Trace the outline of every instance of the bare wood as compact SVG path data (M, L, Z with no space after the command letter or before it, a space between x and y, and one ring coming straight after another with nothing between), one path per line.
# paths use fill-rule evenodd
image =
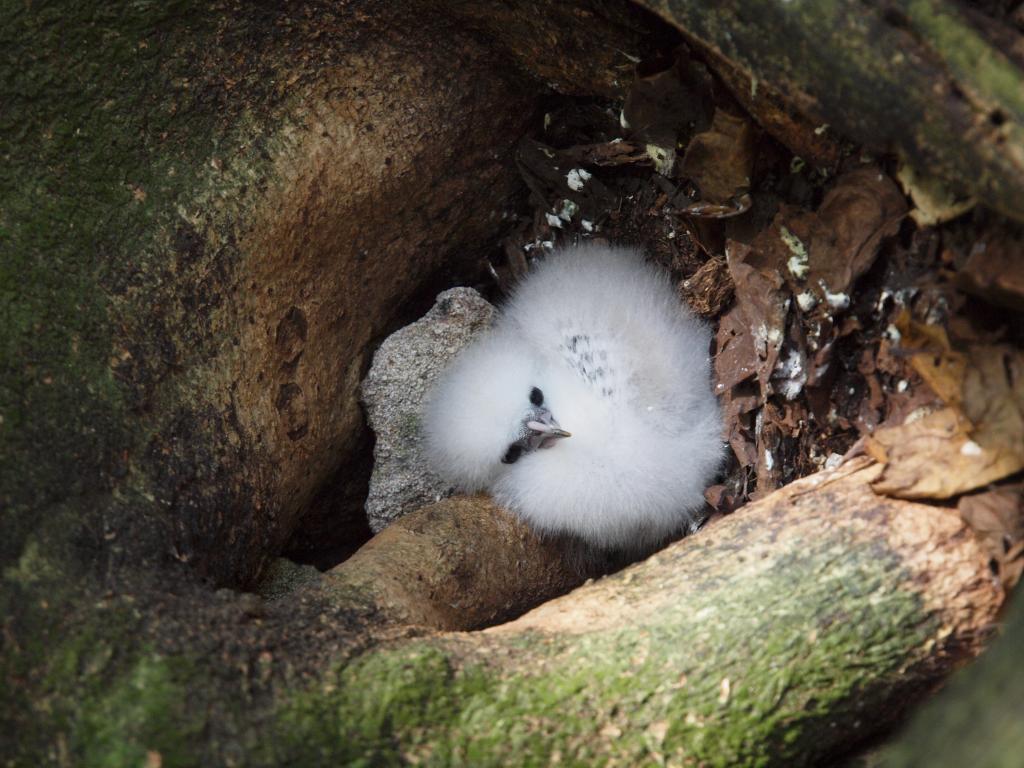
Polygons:
M528 526L484 496L451 498L421 509L394 522L355 554L327 575L326 586L344 599L355 592L369 598L382 616L390 621L414 624L440 630L467 630L485 626L516 615L581 583L583 579L556 542L539 537Z

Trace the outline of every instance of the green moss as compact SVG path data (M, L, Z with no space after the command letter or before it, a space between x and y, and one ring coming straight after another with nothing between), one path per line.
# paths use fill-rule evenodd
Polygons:
M276 106L285 100L274 71L290 61L276 36L284 26L259 14L192 0L111 5L97 0L77 3L0 1L0 163L0 397L0 506L7 510L0 523L0 563L14 560L44 511L61 500L108 492L127 479L137 488L150 488L142 455L147 434L143 413L167 416L176 406L157 390L188 355L202 356L219 343L210 320L238 252L231 239L240 213L252 201L242 191L259 187L271 160L270 141ZM105 514L103 526L116 528L115 507L93 501L78 510L78 517ZM146 516L145 503L130 510L132 522ZM190 382L193 400L201 399L201 382Z
M176 681L185 673L174 662L138 655L137 619L111 622L111 613L92 606L95 577L126 561L143 568L167 552L166 500L150 476L172 457L146 458L148 439L176 409L172 400L201 397L201 381L169 395L156 392L182 354L202 354L214 341L208 319L216 309L217 285L188 290L195 281L169 279L188 270L228 277L233 245L224 242L248 200L239 190L257 186L272 158L257 134L275 124L274 109L284 93L267 90L279 58L267 54L278 26L254 13L235 18L236 10L194 0L127 4L0 1L0 366L0 603L5 647L0 659L0 731L18 734L17 745L0 751L10 763L36 766L70 744L94 756L113 738L99 726L110 717L142 735L122 757L128 764L163 726L153 720L179 692ZM183 340L173 324L186 313L196 322ZM218 231L217 250L207 249L207 232Z
M947 5L930 0L910 0L906 5L907 14L933 43L935 49L959 81L975 89L971 96L990 106L1011 113L1018 124L1024 120L1024 95L1021 88L1021 72L1003 53L996 49L961 15ZM1004 120L1010 116L1004 112Z
M151 752L160 754L163 766L202 765L211 747L205 735L213 712L230 711L238 694L230 689L213 691L210 677L190 658L160 656L141 637L144 622L130 599L91 598L61 590L60 584L33 581L27 589L8 586L3 595L23 602L19 606L0 600L10 629L17 629L19 644L5 649L0 666L5 684L0 692L0 742L4 742L0 764L11 766L35 766L51 763L91 766L142 766Z
M876 755L874 765L886 768L912 768L916 766L951 768L968 765L980 768L1012 768L1020 764L1020 755L1024 753L1024 697L1020 694L1024 683L1024 667L1021 663L1021 645L1024 640L1024 594L1015 594L1000 635L989 650L973 664L958 672L942 692L916 713L913 720L898 740Z
M145 655L108 690L87 705L81 718L72 731L71 752L81 756L82 764L93 766L138 766L146 764L147 753L159 753L162 766L200 765L197 739L203 732L206 714L202 707L195 706L197 693L188 687L195 682L195 672L186 661Z
M854 554L815 550L809 541L808 552L776 566L764 577L704 591L690 604L653 611L638 625L571 638L494 636L490 651L468 653L457 639L420 642L391 651L379 652L342 670L315 689L292 699L280 712L281 737L276 758L308 765L328 757L357 764L397 764L412 758L434 765L548 765L556 753L565 765L637 765L670 760L705 765L784 765L811 755L826 756L830 747L829 718L866 718L905 673L901 668L932 628L916 596L892 589L895 564L865 548ZM843 614L814 615L805 606L844 605ZM760 638L756 648L730 642L735 637ZM718 675L712 680L706 673L710 659Z

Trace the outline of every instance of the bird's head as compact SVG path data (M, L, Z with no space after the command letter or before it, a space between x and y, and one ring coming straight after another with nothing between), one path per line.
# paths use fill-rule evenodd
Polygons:
M528 348L512 334L492 333L472 344L438 379L428 396L424 414L424 432L431 461L439 472L464 490L472 491L486 488L506 465L515 463L526 454L553 446L571 435L559 423L544 394L541 367Z
M506 464L513 464L525 453L552 446L561 438L570 437L571 433L561 428L551 411L545 406L543 390L533 385L530 390L529 397L530 406L523 415L514 434L515 438L509 445L507 450L501 461Z

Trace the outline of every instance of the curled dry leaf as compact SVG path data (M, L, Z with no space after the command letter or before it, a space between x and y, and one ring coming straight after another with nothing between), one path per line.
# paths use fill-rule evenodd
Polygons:
M658 172L667 176L672 174L676 164L676 148L678 142L686 140L693 131L706 129L713 111L711 77L704 65L690 59L688 52L683 46L676 50L671 58L659 58L641 62L636 66L634 81L626 98L622 113L623 123L638 143L644 145Z
M969 366L965 374L963 386L963 412L975 427L972 433L974 440L985 448L1013 457L1024 468L1024 351L1006 345L973 346L968 352Z
M919 173L908 164L903 164L896 176L905 192L911 197L915 206L909 215L919 227L932 226L955 219L972 209L977 203L973 197L957 193L951 186L941 179Z
M1002 479L1024 468L1024 353L1006 345L975 345L964 354L950 349L948 339L933 329L910 323L905 339L911 343L922 338L938 339L939 348L914 355L912 362L924 379L949 406L920 420L897 427L878 430L868 441L869 453L887 466L873 488L878 492L905 498L948 498Z
M756 254L750 247L730 240L726 249L726 262L735 287L736 305L722 318L718 338L718 355L716 359L716 373L721 386L730 387L753 376L759 381L762 398L766 398L770 391L769 381L776 365L785 335L786 318L789 310L790 300L779 272L769 265L759 266L755 258Z
M897 318L895 324L900 334L900 347L905 350L918 350L910 356L911 366L938 397L947 405L958 406L962 401L962 392L967 363L967 357L953 349L945 329L939 326L925 324L912 320L908 311L904 310Z
M877 493L904 499L947 499L999 480L1024 468L1024 461L1011 453L981 446L970 437L971 424L953 408L944 408L920 419L897 427L879 429L866 440L865 448L871 457L885 465L882 473L872 486Z
M772 225L773 238L765 238L759 244L762 249L771 253L776 264L787 266L784 274L794 294L810 291L816 300L815 305L827 310L845 309L849 302L849 291L855 280L868 270L876 258L881 240L895 234L906 211L906 202L894 182L876 167L865 167L844 174L827 194L818 210L812 213L789 207L781 209Z

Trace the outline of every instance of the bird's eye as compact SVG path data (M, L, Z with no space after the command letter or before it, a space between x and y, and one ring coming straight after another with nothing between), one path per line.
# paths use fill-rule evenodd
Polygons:
M502 459L502 463L511 464L515 463L519 459L523 452L523 446L516 444L509 445L509 447L505 455Z
M543 392L537 387L533 387L530 393L529 399L531 403L535 406L540 406L543 404L544 398Z

